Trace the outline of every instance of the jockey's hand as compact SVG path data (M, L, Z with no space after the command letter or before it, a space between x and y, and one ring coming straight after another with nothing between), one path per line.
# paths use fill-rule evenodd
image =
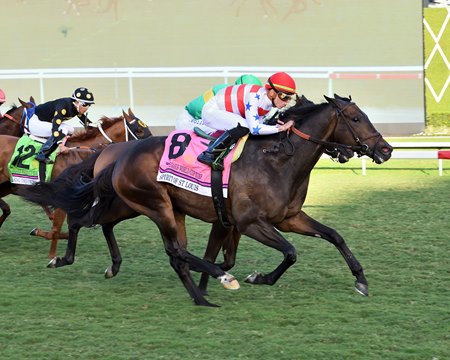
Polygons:
M61 143L57 146L59 146L59 153L60 153L64 154L69 152L70 150L71 149L67 147L62 143Z
M289 121L278 126L278 131L280 132L285 131L289 129L294 125L294 121L293 120L289 120ZM281 121L280 122L281 124Z

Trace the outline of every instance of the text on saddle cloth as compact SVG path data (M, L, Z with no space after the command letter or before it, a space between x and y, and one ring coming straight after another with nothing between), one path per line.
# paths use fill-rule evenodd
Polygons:
M25 185L32 185L40 181L40 162L34 159L43 144L32 139L28 135L23 135L16 144L15 150L8 165L11 183ZM50 181L53 167L53 164L46 164L45 181ZM50 155L50 159L54 162L56 157L56 151Z
M209 142L197 135L192 131L178 130L171 132L166 140L164 153L161 159L157 177L157 181L162 182L166 182L183 189L202 195L211 197L211 167L197 161L198 155L208 148ZM223 196L227 198L231 163L237 159L242 151L247 136L240 141L224 159L224 169L222 174L223 190Z

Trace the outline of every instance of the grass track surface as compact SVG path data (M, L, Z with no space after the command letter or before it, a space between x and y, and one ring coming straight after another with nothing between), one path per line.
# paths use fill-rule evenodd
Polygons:
M242 279L255 270L268 272L281 262L281 254L247 238L242 239L235 268L231 271L241 282L241 290L233 292L225 291L215 280L210 283L209 301L219 304L220 308L195 307L168 262L156 226L142 217L117 226L117 236L124 260L121 271L115 279L103 279L103 271L110 263L107 248L100 230L83 229L80 234L75 265L57 269L46 269L48 241L27 236L32 227L48 225L40 210L13 196L6 197L12 208L12 214L0 231L0 359L7 359L367 359L450 359L449 300L450 169L441 178L437 175L437 161L426 160L414 161L393 160L380 166L369 165L367 176L362 176L358 161L342 166L322 159L313 173L305 211L315 218L339 231L364 268L368 279L370 296L366 299L353 290L354 279L337 250L322 240L285 234L298 250L298 262L272 287L246 285ZM190 218L188 222L189 249L201 257L210 227ZM63 254L65 243L61 241L58 253Z

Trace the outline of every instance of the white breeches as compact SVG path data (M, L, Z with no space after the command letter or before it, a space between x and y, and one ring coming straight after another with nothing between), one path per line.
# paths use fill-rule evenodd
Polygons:
M214 97L205 104L202 110L202 117L205 125L217 130L226 130L231 129L235 127L239 124L244 127L248 127L246 120L239 115L225 110L220 109Z
M29 132L33 135L40 137L44 137L46 138L52 136L52 123L39 120L39 119L35 114L29 119L28 126ZM71 125L63 122L59 127L59 131L60 131L66 135L73 134L75 128Z
M193 130L195 126L199 128L208 134L213 134L216 130L205 125L203 119L196 119L185 109L183 109L182 113L177 117L175 125L176 130Z

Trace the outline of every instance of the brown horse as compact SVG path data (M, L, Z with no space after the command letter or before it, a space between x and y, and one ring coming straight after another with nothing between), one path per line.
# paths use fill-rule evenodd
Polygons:
M273 285L296 260L296 250L277 230L321 238L333 244L343 256L356 280L355 287L360 294L368 295L368 285L362 268L340 235L334 230L314 220L300 209L305 201L311 171L325 149L336 149L340 159L348 159L355 154L369 156L378 164L390 159L392 148L375 129L365 113L351 100L336 95L325 103L303 107L293 107L285 112L283 120L294 120L295 124L290 133L250 137L239 160L233 164L226 202L229 219L233 226L229 229L221 228L211 199L176 187L170 184L157 182L156 176L165 144L165 137L154 137L131 144L114 162L103 170L93 181L88 180L93 174L92 163L87 176L63 176L53 183L41 184L22 193L27 199L40 204L61 207L69 212L69 238L68 247L74 246L80 227L102 224L108 243L116 243L111 229L121 220L142 214L147 216L156 223L161 233L170 262L196 304L211 305L204 298L201 289L193 283L189 270L203 271L215 277L220 273L216 265L203 261L188 253L185 247L186 237L184 220L186 215L215 224L210 240L218 243L210 246L214 251L222 246L234 253L229 261L234 259L240 234L244 234L283 253L284 259L276 269L266 275L258 273L252 274L246 281L252 284L266 284ZM225 243L215 235L228 236L231 241Z
M95 151L102 148L112 143L144 138L152 135L147 125L137 118L129 108L128 113L123 110L123 116L112 118L104 117L100 119L98 127L92 127L75 134L67 139L66 146L72 150L65 154L61 154L57 156L52 172L52 178L57 176L66 168L71 165L77 164L85 159ZM8 169L7 165L14 151L18 138L4 135L0 135L0 207L2 211L2 215L0 218L0 228L3 223L10 213L10 207L2 198L11 193L15 194L18 189L25 185L17 185L10 182ZM56 254L57 242L59 238L67 238L68 234L61 234L61 228L65 218L65 213L60 210L56 210L52 217L52 228L49 233L40 229L33 229L32 235L41 236L52 241L49 252L49 257L53 258ZM31 153L26 156L35 156Z
M26 109L35 106L35 102L34 98L30 96L30 102L25 102L19 99L21 106L17 106L13 105L11 109L6 112L0 119L0 135L9 135L19 137L24 134L24 129L27 116Z

